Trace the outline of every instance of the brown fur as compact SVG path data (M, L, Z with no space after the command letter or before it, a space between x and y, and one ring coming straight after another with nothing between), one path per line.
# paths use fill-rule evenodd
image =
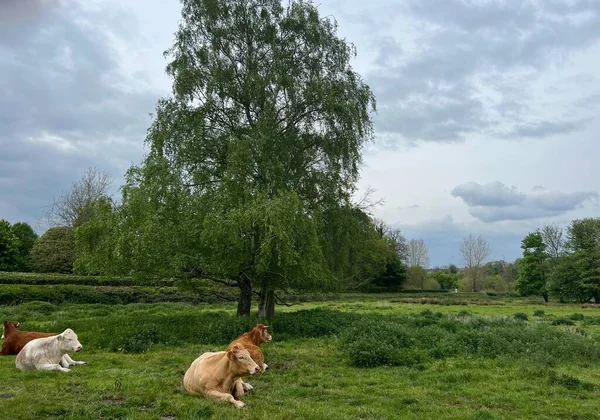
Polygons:
M191 394L229 402L238 408L244 407L244 403L235 399L245 395L245 390L240 377L253 374L259 372L259 366L252 360L248 351L237 344L230 351L208 352L201 355L190 365L184 376L183 381L185 390Z
M267 331L268 327L263 324L258 324L251 330L244 333L229 344L227 351L231 349L236 345L240 345L248 350L252 358L259 366L262 373L264 370L264 356L259 347L262 343L271 341L272 337Z
M3 334L5 338L0 353L2 355L17 355L27 343L35 339L48 337L57 335L57 333L49 333L26 331L22 331L18 329L19 323L4 321L4 330Z

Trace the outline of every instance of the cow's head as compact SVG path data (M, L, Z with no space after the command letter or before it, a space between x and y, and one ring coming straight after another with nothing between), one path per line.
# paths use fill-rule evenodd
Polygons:
M232 362L233 369L232 373L239 375L252 375L260 372L260 368L256 362L252 359L247 349L240 345L236 345L227 352L228 359Z
M20 324L21 323L17 322L4 321L3 326L3 330L2 334L1 339L5 339L8 332L19 328Z
M59 347L63 352L68 353L77 352L81 350L82 346L78 339L77 335L72 329L68 328L62 333L56 336L59 343Z
M272 341L272 337L267 330L267 326L263 324L256 324L252 331L252 335L255 342L259 344Z

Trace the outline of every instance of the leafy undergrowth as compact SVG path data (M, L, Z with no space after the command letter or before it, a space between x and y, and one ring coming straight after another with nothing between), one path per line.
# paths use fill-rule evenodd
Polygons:
M263 351L271 369L263 374L247 379L256 389L241 399L248 405L241 410L219 403L186 394L182 386L183 374L193 359L203 351L218 350L219 346L156 347L145 354L123 354L95 351L83 351L73 358L88 361L88 365L75 367L69 374L54 372L20 372L14 368L14 356L0 358L1 395L0 413L10 413L12 419L52 418L73 419L93 418L118 419L182 419L203 418L226 419L337 419L360 418L518 419L593 418L597 412L597 393L598 372L591 373L589 369L567 365L555 370L533 365L496 360L457 358L434 361L424 369L411 367L382 367L370 369L352 368L338 355L338 340L332 337L287 340L263 345Z
M528 324L522 316L489 318L469 316L466 312L460 316L447 316L427 310L417 315L390 317L364 317L345 332L340 347L342 352L348 356L351 365L359 367L369 367L386 365L397 366L419 366L432 360L459 356L466 357L477 357L493 359L501 357L512 360L526 359L543 365L552 366L562 363L581 363L590 364L600 362L600 346L598 340L588 337L583 329L562 330L545 323Z
M236 318L231 305L144 304L122 305L54 305L47 303L33 302L15 307L0 307L0 317L21 321L23 329L58 331L68 326L76 330L85 349L73 358L89 361L88 365L75 367L69 374L50 372L20 372L14 366L14 356L0 357L0 413L11 413L11 419L50 418L78 419L89 418L167 419L213 418L271 419L424 418L449 419L510 419L593 418L596 414L600 380L600 348L593 330L597 323L597 317L562 311L557 318L552 307L524 318L521 308L511 307L507 317L483 317L474 315L472 306L449 314L427 310L416 313L342 311L316 308L291 312L281 312L269 323L275 342L262 345L269 371L248 380L256 389L242 400L249 405L240 412L226 405L185 394L181 379L189 364L202 352L223 349L229 340L255 324L256 318ZM568 319L576 325L552 324L555 319ZM375 301L373 308L388 307Z

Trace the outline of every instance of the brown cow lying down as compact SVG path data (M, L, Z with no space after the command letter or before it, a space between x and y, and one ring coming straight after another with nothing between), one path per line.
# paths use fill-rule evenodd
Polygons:
M26 331L19 330L20 323L16 322L4 321L2 338L4 340L0 354L3 355L17 355L23 348L26 344L35 339L50 337L58 335L57 333L50 333ZM86 362L77 362L70 358L69 354L64 354L60 363L62 367L66 368L74 365L83 364Z
M2 339L4 339L1 351L1 355L17 355L26 344L34 339L48 337L58 335L55 333L50 333L26 331L19 330L20 323L16 322L4 321Z
M246 405L238 399L245 394L241 380L242 376L251 375L259 372L260 368L252 359L248 351L240 346L235 345L230 351L210 352L203 353L193 362L184 375L183 382L185 390L191 394L229 402L239 409Z
M262 372L268 369L268 365L264 363L264 357L262 352L259 347L261 343L272 341L272 336L267 331L268 327L263 324L257 324L254 328L248 332L244 333L229 344L227 350L229 350L236 345L240 345L249 351L252 358L260 367ZM253 386L248 383L243 381L240 378L244 391L248 392L253 389Z
M263 324L257 324L251 331L244 333L229 344L227 350L230 350L233 346L237 344L241 345L248 350L254 361L261 367L261 371L263 372L268 369L268 365L264 363L264 357L259 347L263 343L272 341L272 336L267 331L268 327Z

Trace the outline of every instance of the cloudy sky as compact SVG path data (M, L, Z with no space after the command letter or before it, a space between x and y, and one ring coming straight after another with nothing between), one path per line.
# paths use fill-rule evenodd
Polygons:
M408 238L422 237L430 250L431 265L460 264L459 244L467 234L483 235L493 247L491 258L512 260L520 255L520 240L528 232L552 221L564 225L574 218L600 216L600 135L600 0L379 0L366 3L358 0L330 0L319 2L321 14L337 18L340 35L357 46L358 56L353 64L374 91L379 105L375 120L376 140L366 148L359 194L370 186L384 202L373 213L403 231ZM166 62L161 53L171 45L181 11L178 0L85 0L0 0L0 219L28 222L41 232L45 228L39 222L47 205L92 165L111 172L115 195L128 166L141 162L144 153L143 140L157 99L170 93L170 81L164 73Z

